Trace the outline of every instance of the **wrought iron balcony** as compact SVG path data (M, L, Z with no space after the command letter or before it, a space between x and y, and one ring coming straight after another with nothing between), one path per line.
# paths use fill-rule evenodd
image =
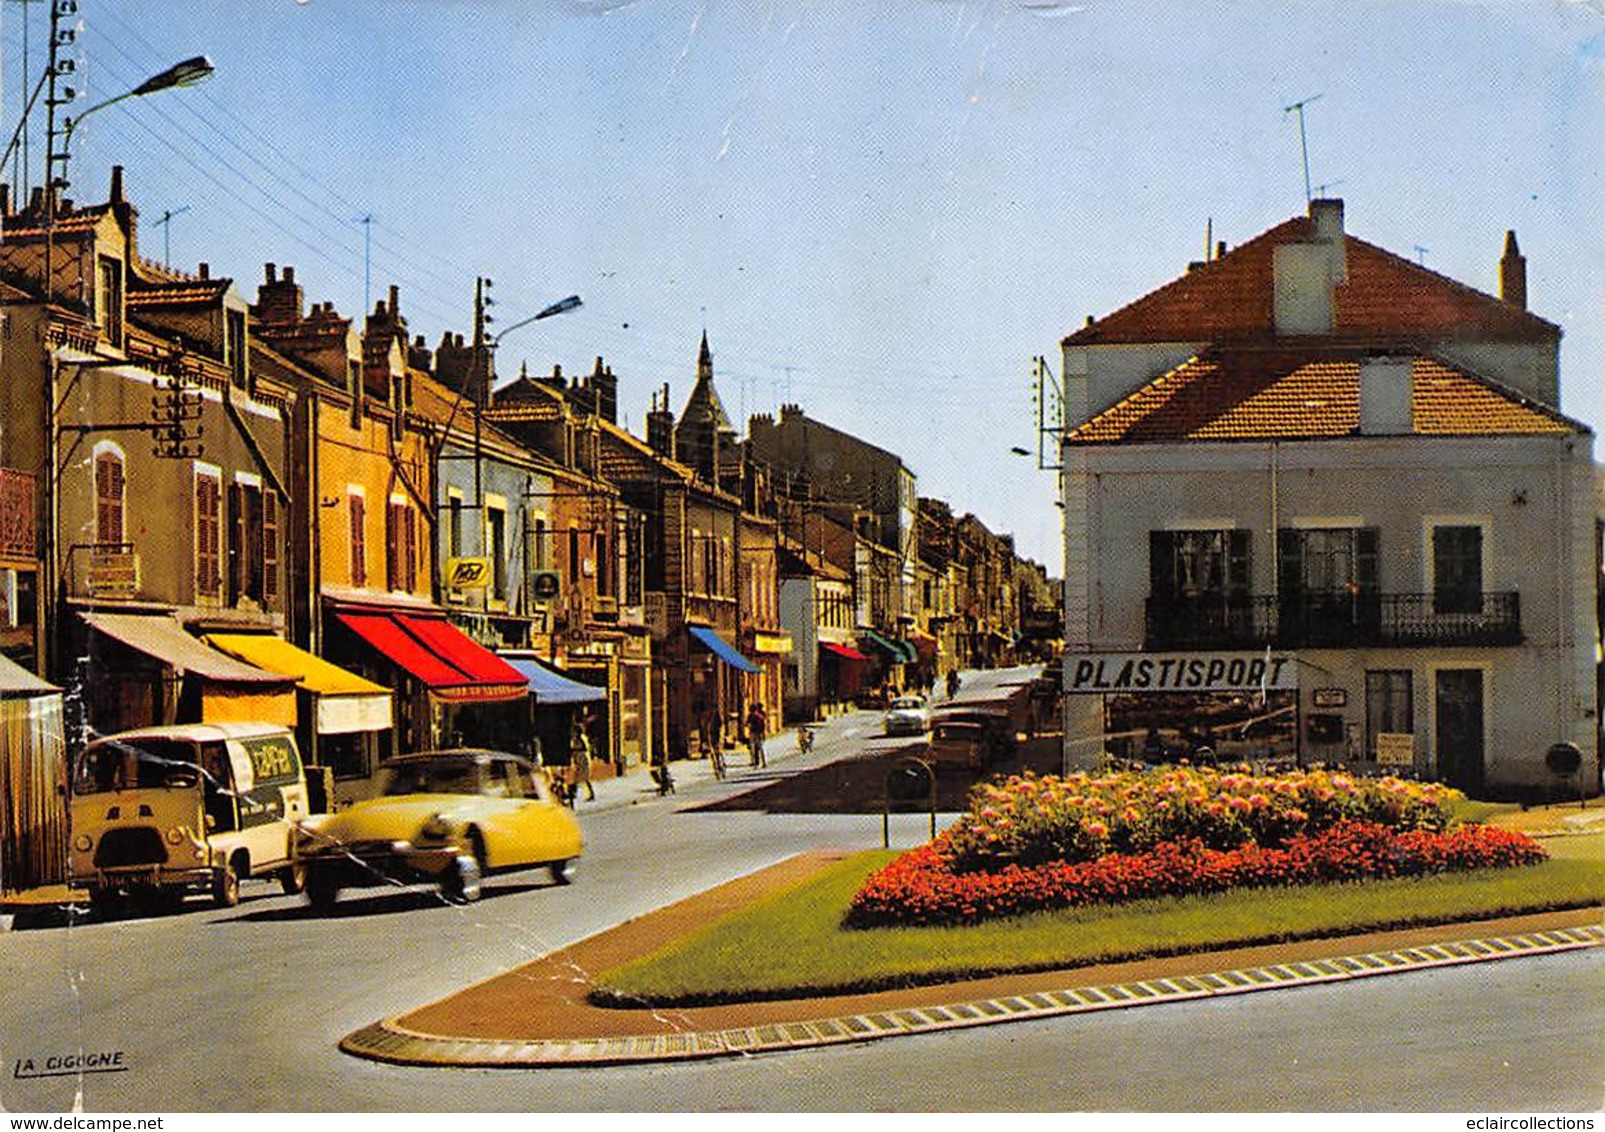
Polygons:
M35 478L32 474L8 468L0 468L0 556L32 559L36 552Z
M1148 649L1211 648L1299 648L1508 646L1522 643L1519 595L1516 591L1467 595L1385 594L1213 595L1189 599L1147 598L1145 636Z

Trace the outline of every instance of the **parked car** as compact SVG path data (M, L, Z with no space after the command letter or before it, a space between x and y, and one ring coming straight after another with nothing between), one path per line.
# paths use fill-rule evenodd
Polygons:
M923 699L917 696L902 696L893 700L883 719L884 734L888 736L897 735L922 734L929 728L929 713Z
M1002 710L992 711L967 708L945 710L938 713L931 719L931 735L927 749L927 758L937 767L959 765L976 771L1013 753L1017 746L1017 735L1008 712Z
M466 902L479 898L481 876L545 865L555 883L570 884L584 841L574 814L553 797L544 778L529 761L515 755L478 748L415 753L387 762L381 769L380 794L333 814L315 815L300 823L296 843L297 859L304 865L307 897L316 908L332 906L343 888L375 886L396 881L437 883L448 898Z
M192 891L208 892L218 907L237 905L242 878L276 875L286 893L300 892L303 874L291 858L295 824L308 814L306 781L293 735L281 725L245 723L214 723L154 727L123 732L93 740L75 760L70 809L72 879L87 891L96 912L107 913L125 895L177 903Z

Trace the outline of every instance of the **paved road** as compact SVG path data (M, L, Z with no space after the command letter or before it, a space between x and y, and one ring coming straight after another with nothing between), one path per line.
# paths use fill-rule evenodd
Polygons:
M683 774L680 794L664 800L635 791L635 804L583 816L590 844L579 884L556 889L538 872L493 880L477 906L448 908L422 889L351 895L329 916L317 916L265 885L250 884L239 909L0 934L0 1106L13 1111L98 1110L378 1110L491 1109L622 1110L770 1109L1437 1110L1596 1109L1605 1099L1605 950L1410 975L1333 988L1311 988L808 1052L684 1066L524 1072L403 1069L349 1058L334 1049L338 1038L362 1024L418 1005L656 907L814 846L878 847L880 817L858 813L695 812L691 807L765 777L742 768L724 785ZM830 725L810 760L776 760L768 775L885 745L871 735L875 718L859 715ZM127 1072L18 1081L17 1065L78 1053L121 1053ZM919 818L906 815L903 844L917 839Z

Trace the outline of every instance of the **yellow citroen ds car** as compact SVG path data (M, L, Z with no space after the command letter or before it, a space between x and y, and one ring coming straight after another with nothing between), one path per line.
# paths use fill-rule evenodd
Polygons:
M305 869L305 892L314 908L333 906L341 889L420 881L438 883L446 898L466 902L478 899L482 875L546 865L555 884L571 884L584 841L574 814L551 795L544 778L530 762L514 755L490 750L458 749L406 755L383 765L379 795L334 813L313 815L297 823L296 859Z

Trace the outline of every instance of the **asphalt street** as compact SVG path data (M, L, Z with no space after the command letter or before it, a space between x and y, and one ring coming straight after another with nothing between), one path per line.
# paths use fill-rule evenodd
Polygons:
M860 713L831 723L808 759L780 754L765 772L738 766L723 784L689 772L676 795L660 799L641 781L611 784L620 804L580 812L589 842L578 884L556 888L541 870L491 880L478 905L451 907L423 888L357 891L324 916L262 882L249 882L240 907L222 911L196 903L174 916L0 932L0 1107L10 1111L88 1111L563 1110L593 1111L971 1109L1150 1111L1591 1110L1605 1104L1605 949L1237 997L946 1033L855 1046L671 1066L528 1070L409 1069L355 1059L336 1050L337 1040L359 1026L421 1005L635 916L808 849L879 847L880 814L698 808L798 770L897 746L874 736L875 717ZM109 1071L43 1076L47 1064L89 1054ZM896 832L904 845L923 838L917 815L903 815Z

